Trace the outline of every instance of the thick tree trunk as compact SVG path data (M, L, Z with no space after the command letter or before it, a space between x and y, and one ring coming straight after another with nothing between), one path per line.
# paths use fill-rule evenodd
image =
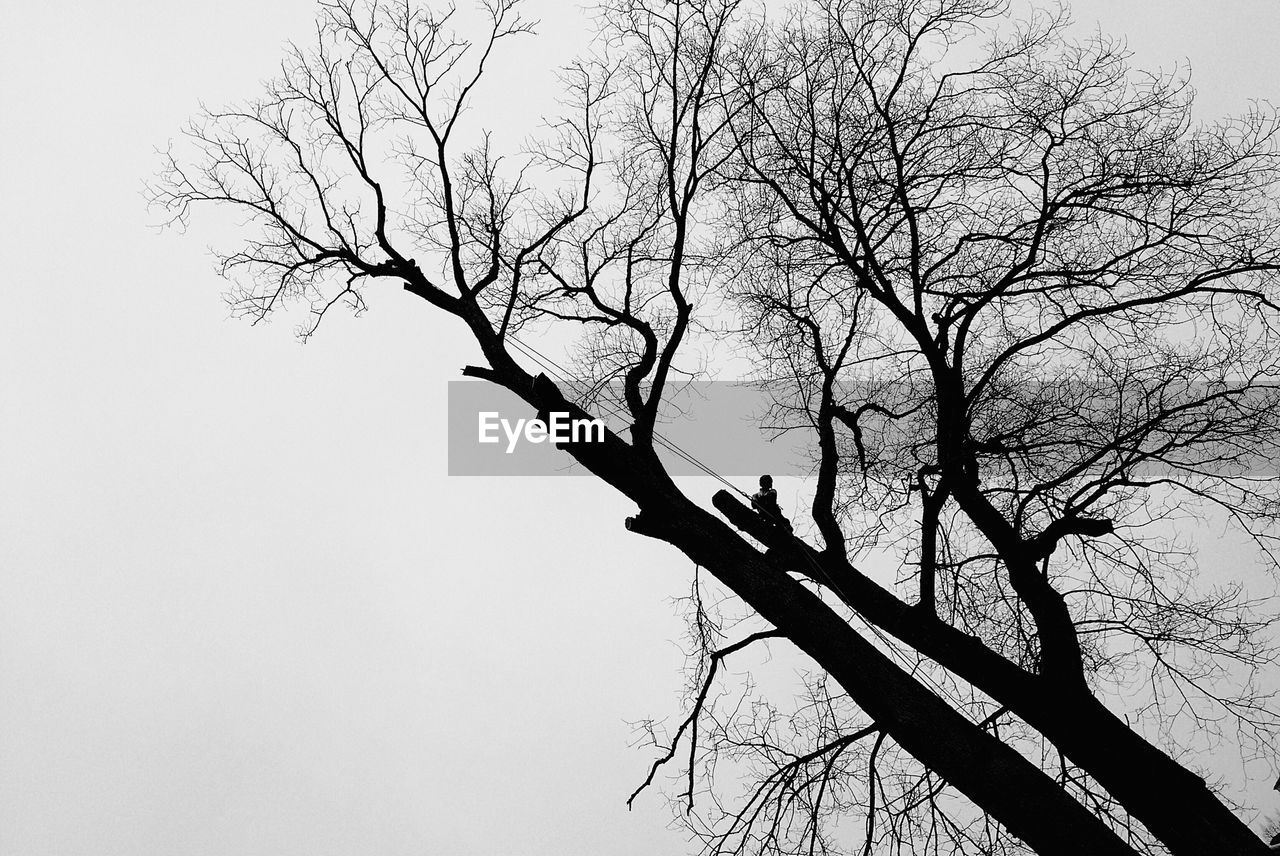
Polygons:
M966 719L873 647L815 595L785 572L786 560L763 556L718 518L687 500L647 456L610 433L603 444L574 444L564 447L592 472L637 502L643 510L630 529L668 542L707 569L829 673L861 708L912 756L950 783L1042 856L1134 856L1135 851L1037 767L989 733ZM1027 710L1018 714L1102 784L1178 856L1256 856L1267 852L1264 843L1233 816L1194 776L1132 732L1088 695L1065 704L1040 681L979 644L969 653L992 664L996 687ZM471 373L503 383L538 409L577 412L545 378L512 378L513 372L475 371ZM754 521L755 516L722 492L714 503L723 511L735 503ZM982 687L982 675L961 675L1016 711L1015 706ZM968 637L955 632L960 648Z

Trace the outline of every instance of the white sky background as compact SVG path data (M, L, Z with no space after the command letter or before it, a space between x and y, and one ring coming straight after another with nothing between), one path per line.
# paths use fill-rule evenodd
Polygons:
M0 16L0 615L0 855L103 854L563 856L684 853L656 794L628 814L623 803L652 757L630 747L628 721L677 711L680 626L665 598L684 593L692 567L681 555L621 529L631 505L589 479L447 479L444 439L445 384L474 353L458 326L393 288L369 294L370 312L358 321L334 314L310 345L299 347L287 322L256 327L228 320L204 245L220 237L197 224L187 236L154 233L140 191L161 147L198 108L254 95L276 67L286 38L306 39L315 8L309 0L12 4ZM1241 110L1250 96L1280 100L1280 2L1076 2L1076 20L1127 35L1141 66L1192 62L1202 117ZM549 64L570 56L585 26L575 5L538 1L543 34L495 74L483 118L517 142L547 104Z

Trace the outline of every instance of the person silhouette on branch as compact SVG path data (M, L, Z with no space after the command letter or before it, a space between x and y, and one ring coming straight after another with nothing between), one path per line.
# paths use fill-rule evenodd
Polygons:
M773 487L773 481L771 475L762 475L759 480L760 490L750 498L752 506L759 516L771 525L783 529L788 532L792 532L792 527L789 521L784 517L777 498L777 492Z

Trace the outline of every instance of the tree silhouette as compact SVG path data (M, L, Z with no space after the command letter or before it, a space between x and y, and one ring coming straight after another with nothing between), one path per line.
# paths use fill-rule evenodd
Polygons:
M1137 73L1111 39L1070 40L1064 13L1015 18L993 0L810 0L780 13L737 0L609 0L600 11L601 49L563 71L564 115L525 153L500 155L464 110L496 50L534 30L520 0L488 0L482 38L462 39L448 10L339 0L323 3L313 45L294 48L261 98L196 120L152 187L153 199L184 225L194 207L213 202L248 214L251 236L221 257L235 311L256 321L292 303L306 306L305 337L338 305L361 311L366 288L395 283L466 325L485 359L463 373L507 388L540 412L619 407L631 426L603 442L561 445L585 469L636 503L628 530L669 543L709 573L754 628L728 644L699 583L689 598L695 652L688 717L670 738L652 729L663 763L686 760L686 820L713 852L968 852L1246 854L1266 849L1197 773L1168 754L1207 746L1227 732L1262 753L1276 726L1256 676L1271 660L1258 601L1240 587L1201 581L1196 560L1222 561L1169 525L1181 515L1218 513L1247 533L1264 561L1272 561L1277 427L1277 122L1266 109L1215 124L1195 123L1185 76ZM783 532L723 490L706 509L679 489L659 459L664 401L709 348L747 353L784 417L813 438L812 526ZM764 700L718 712L716 684L724 660L772 640L787 640L812 667L796 713ZM550 331L575 341L574 371L590 394L529 368L524 338ZM854 562L872 546L898 551L901 579L887 589ZM737 803L716 790L717 760L754 779ZM1119 691L1142 699L1134 727L1101 701Z

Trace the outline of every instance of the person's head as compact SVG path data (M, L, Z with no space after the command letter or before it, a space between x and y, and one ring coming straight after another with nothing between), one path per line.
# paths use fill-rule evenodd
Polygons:
M762 475L759 479L759 484L762 489L768 489L772 488L773 482L771 475Z

